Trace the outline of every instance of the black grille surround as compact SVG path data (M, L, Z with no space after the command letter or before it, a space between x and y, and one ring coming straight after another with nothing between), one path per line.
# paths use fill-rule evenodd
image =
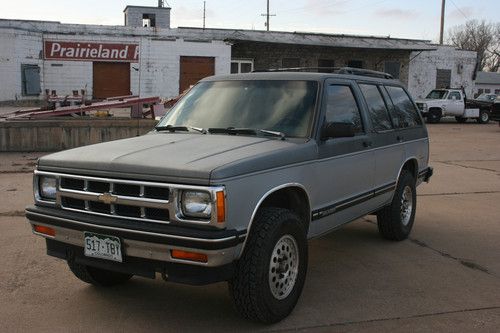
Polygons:
M34 193L36 205L63 209L64 210L115 218L138 222L152 222L160 224L172 224L182 226L188 226L209 227L217 229L226 229L226 220L219 221L217 199L222 197L224 207L226 199L226 191L224 186L216 185L203 186L168 183L153 181L132 180L117 178L106 178L98 176L92 176L46 171L35 169L34 174ZM208 193L211 199L212 212L209 218L193 218L183 215L180 199L183 191L196 191ZM52 177L56 179L56 196L55 200L42 197L40 193L39 182L40 177Z

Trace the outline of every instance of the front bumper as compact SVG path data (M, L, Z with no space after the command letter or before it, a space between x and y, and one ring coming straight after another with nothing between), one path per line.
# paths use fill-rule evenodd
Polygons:
M140 228L131 229L130 222L118 221L116 219L91 216L85 214L63 211L52 208L31 206L26 209L26 215L32 227L36 225L52 227L55 231L55 237L33 232L47 239L47 253L59 258L101 268L154 278L157 272L167 277L172 281L193 284L203 284L226 280L232 276L232 267L240 254L245 236L245 232L239 232L232 230L195 230L168 226L164 226L162 230L147 230L147 225L142 224ZM119 237L122 243L123 263L118 263L107 260L85 257L83 253L84 237L84 231ZM170 252L174 249L205 254L208 258L206 263L177 259L172 257Z

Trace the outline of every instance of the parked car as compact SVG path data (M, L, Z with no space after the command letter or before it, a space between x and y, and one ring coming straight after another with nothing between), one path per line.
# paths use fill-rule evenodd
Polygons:
M423 117L425 117L429 123L438 123L442 117L450 116L454 116L457 121L461 123L465 122L470 118L476 119L480 124L485 124L489 122L491 107L492 102L480 99L472 100L467 100L465 93L460 89L435 89L430 92L425 99L415 101Z
M110 286L125 282L135 275L154 278L157 274L170 281L191 284L204 284L228 280L231 295L239 312L246 318L267 323L279 321L288 315L296 305L305 281L308 262L307 239L320 236L367 214L376 213L379 233L387 239L399 241L407 238L414 223L417 197L416 187L431 177L432 169L429 165L429 141L426 127L409 94L398 81L385 79L370 72L359 75L312 73L270 72L211 77L204 79L183 96L152 132L143 136L82 147L45 156L39 160L34 176L35 205L26 208L26 215L35 234L46 238L47 254L66 260L73 274L84 282L100 286Z
M500 96L497 96L491 108L491 114L490 116L491 120L499 122L499 126L500 126Z

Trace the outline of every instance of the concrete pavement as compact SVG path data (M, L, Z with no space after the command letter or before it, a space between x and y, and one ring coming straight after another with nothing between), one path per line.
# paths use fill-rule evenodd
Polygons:
M310 242L310 263L305 287L296 309L287 319L275 325L265 326L248 322L238 317L232 305L225 283L201 287L193 287L134 277L128 284L104 290L87 285L74 278L63 261L45 255L44 242L41 238L33 236L21 210L32 201L30 167L35 156L28 154L0 154L0 224L3 228L0 237L0 320L3 332L55 332L106 331L110 332L249 331L375 332L386 331L426 332L431 331L466 332L473 331L496 332L500 325L500 129L497 124L479 125L472 123L460 124L451 122L428 126L431 140L431 163L436 169L430 184L419 186L418 206L415 226L410 239L402 242L388 242L379 237L373 216L367 216L335 232Z

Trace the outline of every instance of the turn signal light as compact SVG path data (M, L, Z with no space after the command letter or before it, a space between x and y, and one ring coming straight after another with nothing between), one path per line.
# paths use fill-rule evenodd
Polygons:
M53 237L55 236L55 230L52 228L45 226L38 225L34 225L34 231L41 234L47 235Z
M216 193L217 205L217 222L220 223L224 222L225 220L225 199L224 192L222 191L220 191Z
M205 263L208 262L208 258L206 254L191 252L179 250L171 250L171 257L177 259L187 260L192 261L201 262Z

